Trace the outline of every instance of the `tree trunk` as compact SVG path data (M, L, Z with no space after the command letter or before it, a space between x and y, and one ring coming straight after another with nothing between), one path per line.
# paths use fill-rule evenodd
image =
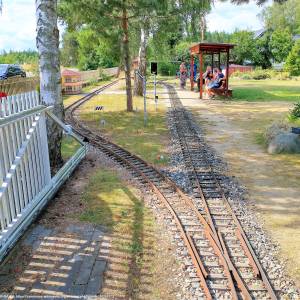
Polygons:
M132 88L131 90L131 68L130 63L131 65L130 58L129 48L128 27L128 22L127 11L125 5L125 0L123 2L123 15L122 19L123 37L123 48L124 62L125 76L126 84L127 104L127 111L129 112L133 111Z
M201 17L200 23L201 33L201 41L202 43L205 39L206 27L206 18L204 13Z
M149 34L148 25L144 23L144 26L141 27L140 47L139 51L138 64L138 69L139 73L143 76L146 76L147 61L146 56L147 46ZM135 78L134 94L137 95L142 96L143 94L143 80L140 76L136 75Z
M54 107L53 112L56 116L62 120L64 119L64 110L61 91L61 79L59 53L59 32L57 26L57 0L36 0L37 36L36 41L39 54L40 87L41 102L45 105ZM48 118L47 123L47 128L49 148L50 163L52 168L56 169L61 166L63 162L61 152L62 130L55 122Z
M197 27L196 19L197 21L197 16L193 13L192 12L191 19L191 34L193 39L197 39L198 40L197 32L196 25Z

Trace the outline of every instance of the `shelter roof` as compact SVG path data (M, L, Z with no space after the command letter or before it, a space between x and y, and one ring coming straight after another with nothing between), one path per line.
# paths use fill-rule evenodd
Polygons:
M190 48L190 53L193 54L198 54L201 52L208 54L212 54L224 52L227 52L235 46L234 44L222 43L209 43L203 42L194 45L191 47Z

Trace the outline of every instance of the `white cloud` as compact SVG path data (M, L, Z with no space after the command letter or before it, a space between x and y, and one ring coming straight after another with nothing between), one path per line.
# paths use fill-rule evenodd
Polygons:
M258 14L261 13L264 7L271 4L270 0L265 5L261 7L256 5L254 1L253 1L248 4L238 5L231 4L229 1L225 2L221 2L217 1L210 14L207 16L208 30L213 31L221 31L232 32L236 29L240 29L257 30L262 28L263 24L259 19Z
M36 49L35 40L36 30L35 7L35 0L3 0L3 11L1 16L0 14L0 51L32 49ZM261 29L262 25L256 15L262 11L262 7L258 7L253 1L249 4L239 5L241 6L234 5L227 2L220 2L218 1L207 18L208 24L208 29L211 31L222 31L233 32L236 28L254 30ZM59 28L63 30L63 27Z
M15 50L32 49L36 49L35 42L36 27L35 12L35 0L3 0L3 8L2 15L0 15L0 50Z

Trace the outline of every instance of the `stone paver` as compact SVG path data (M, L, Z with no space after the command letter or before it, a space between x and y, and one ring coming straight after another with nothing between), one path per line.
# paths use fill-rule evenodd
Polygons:
M31 253L27 265L18 279L11 294L17 295L21 297L26 295L26 298L34 299L41 295L45 296L43 299L54 297L73 299L79 299L86 295L94 297L100 294L107 262L104 257L99 254L101 247L105 247L107 243L103 240L105 234L101 229L85 224L72 224L65 228L50 229L40 225L35 226L29 231L19 247L31 247ZM7 268L7 274L1 274L0 281L0 286L5 286L5 281L9 272L10 268Z

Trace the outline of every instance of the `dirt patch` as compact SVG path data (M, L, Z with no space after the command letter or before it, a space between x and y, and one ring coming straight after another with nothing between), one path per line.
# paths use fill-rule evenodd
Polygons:
M182 100L183 104L189 107L205 131L207 140L229 164L229 175L235 176L246 188L249 194L248 201L254 205L272 239L278 243L281 250L279 255L286 262L288 272L295 281L298 287L300 286L300 224L299 220L300 210L300 188L299 184L300 176L300 155L269 155L263 145L258 144L257 136L262 133L265 127L274 121L282 119L291 107L291 103L277 102L262 103L258 102L242 102L200 101L192 92L183 92L180 96L192 98Z

